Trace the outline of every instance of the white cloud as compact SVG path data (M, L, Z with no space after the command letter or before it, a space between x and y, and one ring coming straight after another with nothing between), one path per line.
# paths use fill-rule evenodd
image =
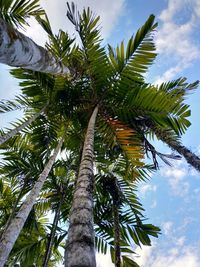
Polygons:
M155 185L153 185L145 183L146 184L141 184L139 187L139 191L140 195L142 195L143 198L147 192L156 192L157 188L157 186Z
M116 23L120 15L123 11L124 10L125 0L117 0L119 1L111 0L110 1L104 0L99 1L87 0L75 0L74 2L77 6L79 11L81 11L83 7L87 7L89 6L96 15L100 15L101 19L102 33L104 38L108 37ZM67 8L66 1L64 0L60 0L58 5L58 2L54 0L48 0L48 2L44 0L42 0L40 4L44 7L48 14L51 22L52 22L53 27L56 31L60 28L68 30L72 32L74 32L74 26L69 21L66 16Z
M139 265L139 266L143 267L141 266L146 266L146 265L148 261L151 257L154 247L154 245L150 246L142 246L141 248L139 247L136 248L135 253L139 256L134 258L134 259Z
M184 163L185 162L181 161L178 163L177 161L177 166L175 167L164 167L161 171L161 175L168 178L168 182L171 188L173 194L181 197L185 197L188 194L190 186L188 181L185 179L188 174L189 176L189 170L184 167Z
M181 236L183 237L178 238L176 242L177 246L181 246L182 247L184 245L186 237L185 239L185 236Z
M187 171L185 168L175 167L167 167L169 168L165 168L165 176L175 178L178 180L182 179L185 175L186 177Z
M164 222L162 225L162 230L165 235L169 235L169 234L172 230L173 222L171 221L166 221L168 222Z
M106 0L99 1L87 0L75 0L73 1L77 6L79 11L82 11L83 8L89 6L95 15L100 15L100 27L103 38L107 38L111 33L112 30L115 26L121 14L123 14L125 7L125 0L117 0L119 1L112 0L108 1ZM74 26L68 19L66 15L67 11L67 5L65 0L60 0L58 5L58 2L54 0L41 0L40 3L47 13L53 30L56 34L61 29L68 32L72 36L77 36ZM47 35L40 25L39 25L37 21L33 19L29 19L30 27L27 27L25 34L34 40L39 45L43 46L47 40Z
M199 0L190 0L192 1L184 0L168 0L168 7L162 11L159 17L162 23L161 27L158 31L156 42L158 50L158 53L164 56L170 57L177 62L175 66L169 68L162 76L158 77L155 83L160 83L171 79L175 77L179 73L183 70L191 66L193 61L200 58L200 50L198 46L194 42L191 36L196 26L200 21L200 7ZM187 7L190 17L187 22L181 23L176 23L177 14L186 8Z
M147 247L143 246L142 249L138 248L137 247L136 252L139 256L138 258L135 258L136 262L142 267L173 267L181 267L185 266L190 267L199 267L200 263L199 254L197 249L189 246L184 246L185 237L180 237L177 241L176 243L171 244L171 248L169 248L164 251L159 250L159 245L160 244L156 243L151 247Z
M151 266L158 267L166 267L170 266L177 267L181 267L185 266L190 267L198 267L200 266L200 262L198 256L198 254L196 254L189 249L190 250L186 250L184 255L178 256L177 253L171 253L171 255L160 255L155 259L153 265Z
M181 224L177 229L177 231L180 232L185 232L187 227L192 224L192 223L197 222L198 219L194 217L186 217L184 218L183 219Z

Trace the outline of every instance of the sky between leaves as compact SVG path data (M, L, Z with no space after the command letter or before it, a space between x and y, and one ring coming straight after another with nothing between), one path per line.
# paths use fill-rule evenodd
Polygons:
M75 2L80 10L84 7L90 6L95 13L101 16L101 21L102 33L106 43L115 45L123 40L126 40L143 24L150 14L154 14L159 24L155 37L157 48L159 55L147 76L147 80L151 82L158 83L181 77L187 77L189 82L200 79L200 0L194 0L103 0L99 1L95 0L76 0ZM200 217L200 174L186 164L184 160L174 162L171 168L161 163L160 171L153 175L149 182L144 184L139 184L139 196L146 210L146 216L150 218L150 222L161 227L163 233L157 241L154 238L152 247L135 248L138 255L137 262L143 267L180 267L184 266L191 267L196 267L200 266L200 256L198 252L200 245L200 229L199 225ZM200 140L199 136L200 128L198 112L199 110L200 88L188 97L187 101L191 106L192 113L191 118L192 125L182 139L184 144L198 154L200 154ZM41 4L47 12L55 33L60 27L64 30L68 30L71 35L75 31L72 26L65 16L66 12L66 0L41 0ZM2 99L12 98L17 92L17 81L10 78L7 66L0 65L0 78L1 82L0 97ZM37 24L32 21L31 28L28 28L26 34L33 38L39 44L43 45L46 39L45 35ZM98 267L109 267L113 266L110 261L109 256L97 255ZM1 115L0 119L1 125L6 125L8 121L13 120L19 116L19 113L8 115ZM168 148L159 143L157 145L160 152L171 153Z

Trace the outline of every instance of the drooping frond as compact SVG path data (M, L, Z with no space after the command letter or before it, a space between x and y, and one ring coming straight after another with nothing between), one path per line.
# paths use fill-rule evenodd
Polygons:
M4 19L4 20L12 25L22 27L22 29L24 25L28 25L27 19L33 16L34 17L38 15L43 15L44 13L43 9L41 8L39 4L39 0L0 0L0 17Z
M140 139L138 139L136 132L127 125L121 121L117 119L108 118L106 121L111 128L116 139L116 143L120 146L122 150L130 160L135 167L140 167L144 166L143 160L144 156L143 144L142 144Z

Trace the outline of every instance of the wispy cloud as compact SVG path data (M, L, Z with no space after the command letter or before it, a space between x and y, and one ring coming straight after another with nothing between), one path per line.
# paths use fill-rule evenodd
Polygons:
M142 266L147 266L147 264L149 260L152 256L152 253L154 250L155 245L154 244L151 246L141 246L141 248L139 247L136 248L135 253L139 256L135 257L135 261L140 265L138 266L144 267Z
M157 186L155 185L149 184L145 183L147 184L141 184L139 187L139 195L143 197L149 192L156 192L157 188Z
M188 193L190 188L189 182L185 179L188 175L192 175L190 174L190 170L185 167L185 165L184 161L178 161L176 167L164 167L161 171L161 176L167 177L171 190L173 194L181 197L185 197Z
M163 223L162 226L162 230L165 235L169 235L169 234L171 231L173 226L173 222L171 221L167 221Z
M177 267L181 267L185 266L190 267L196 267L200 266L200 261L197 253L196 253L190 248L186 248L183 250L185 254L179 255L179 249L177 248L173 248L168 255L161 254L156 257L154 261L152 266L157 267L166 267L170 266Z
M116 1L112 0L108 1L104 0L100 1L86 0L75 0L73 1L80 12L85 8L90 7L96 16L100 15L100 27L103 39L109 37L118 20L123 13L125 9L125 0L120 0ZM60 0L58 5L58 2L54 0L41 0L40 2L42 7L45 9L49 18L53 31L56 33L61 29L68 32L72 37L77 36L74 25L68 20L66 15L67 11L67 6L65 0ZM43 46L47 40L47 34L43 31L41 27L34 19L29 19L30 28L28 26L25 34L30 37L38 44Z
M103 37L105 38L109 36L112 30L119 18L120 14L122 14L124 9L125 4L125 0L117 0L119 1L111 0L110 1L104 0L99 1L87 0L74 0L73 2L75 3L80 11L85 7L90 7L92 10L96 15L100 15L101 19L101 24ZM41 0L41 4L47 11L48 14L51 22L52 22L53 27L56 31L60 28L65 29L71 32L74 32L74 27L68 20L66 16L67 7L66 2L65 0L60 0L58 5L58 2L54 0L48 0L48 2L45 0Z
M171 247L164 251L159 250L159 244L155 244L151 247L147 247L143 246L142 249L138 248L137 248L136 252L140 257L136 258L136 262L142 267L167 267L171 266L176 267L181 267L185 266L190 267L199 267L200 265L200 261L199 254L197 248L192 247L184 245L185 237L181 237L175 241L177 242L172 244L171 243Z
M156 41L158 52L162 56L168 57L176 61L175 66L171 67L161 76L157 78L156 83L160 83L172 79L179 73L190 66L191 66L193 61L200 58L200 49L197 45L192 38L192 34L196 27L200 22L200 5L198 0L168 0L168 7L162 11L159 17L161 23L161 27L158 32L157 36ZM177 21L177 15L185 9L189 15L189 19L185 22Z

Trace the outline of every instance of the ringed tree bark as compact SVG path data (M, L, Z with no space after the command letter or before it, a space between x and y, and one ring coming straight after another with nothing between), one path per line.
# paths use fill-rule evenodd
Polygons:
M61 139L58 144L53 154L50 158L44 169L40 175L38 179L24 202L16 215L8 226L3 233L1 237L0 244L0 266L4 266L5 263L15 243L15 242L19 235L30 212L39 194L46 179L59 152L63 143L63 139Z
M21 67L25 69L42 72L54 74L61 74L65 75L69 73L69 69L64 65L56 60L47 50L38 45L28 37L23 34L4 21L1 17L0 20L0 63L15 67Z
M13 137L18 133L24 129L29 125L38 117L43 113L46 108L46 107L47 106L43 107L40 111L36 113L28 119L22 123L22 124L11 130L7 133L1 136L0 139L0 145L4 143L8 140Z
M96 118L98 111L98 106L96 106L89 120L88 127L86 132L82 155L80 167L73 198L69 227L68 232L68 238L66 243L65 256L65 267L73 267L77 266L86 267L96 267L95 250L93 219L93 189L94 185L93 170L93 165L94 151L93 147L94 143L94 130Z
M192 166L198 171L200 172L200 158L196 155L183 145L181 143L174 141L170 141L166 142L168 145L170 147L175 150L180 154L183 155L187 162Z
M182 145L180 141L175 140L173 137L171 137L168 131L169 130L164 130L160 128L155 126L153 123L149 122L148 121L148 126L154 131L158 138L168 145L170 148L176 151L185 158L186 161L198 171L200 171L200 158L183 145Z

